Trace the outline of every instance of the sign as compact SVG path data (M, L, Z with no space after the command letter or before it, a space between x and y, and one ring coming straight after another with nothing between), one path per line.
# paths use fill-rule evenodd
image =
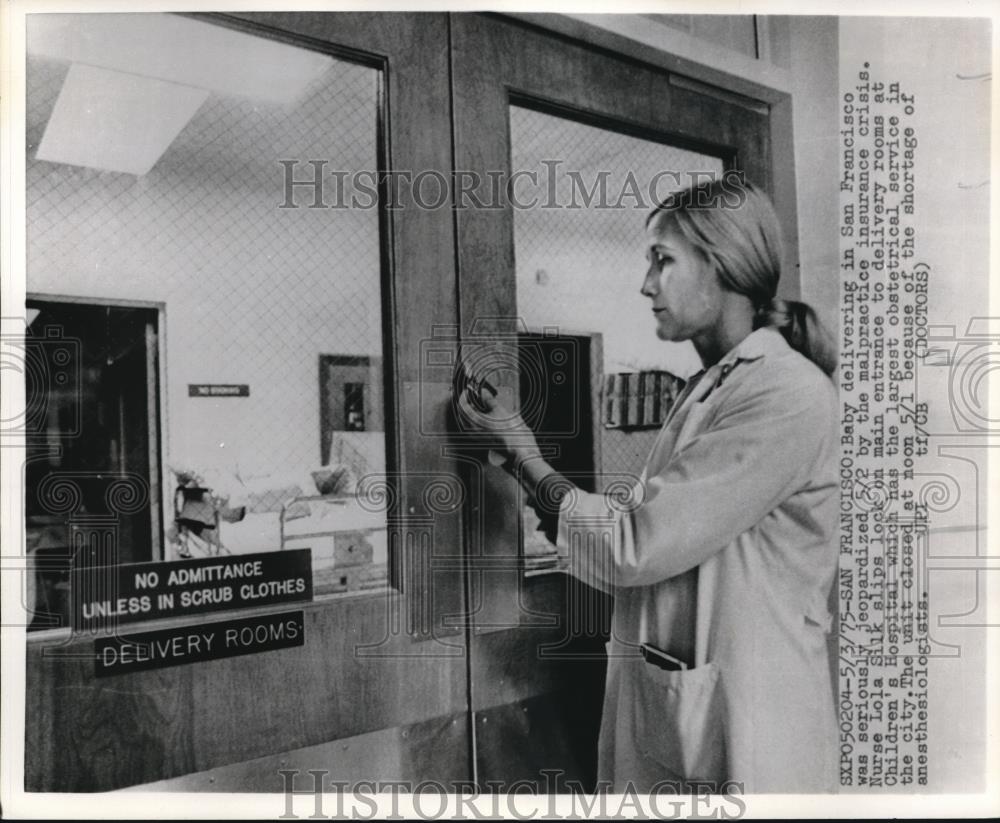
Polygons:
M294 611L190 626L186 626L97 640L95 644L95 675L99 677L160 668L280 649L304 646L304 612Z
M71 594L73 625L76 629L108 627L168 617L290 602L311 601L313 596L311 550L306 548L255 554L97 567L73 567L71 581Z
M222 397L249 397L250 392L248 384L188 384L189 397L209 397L213 398Z

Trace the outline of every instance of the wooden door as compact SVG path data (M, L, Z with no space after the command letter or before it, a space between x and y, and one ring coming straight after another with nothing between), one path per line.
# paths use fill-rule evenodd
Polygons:
M604 202L596 188L603 170L623 176L662 155L680 176L738 170L770 190L772 162L768 107L760 102L697 83L658 66L603 51L515 20L491 15L451 15L455 166L470 195L456 204L460 318L467 346L533 331L567 340L602 340L593 369L577 369L573 378L593 381L577 398L591 397L594 407L577 416L578 428L562 433L566 455L579 439L595 438L596 477L576 479L603 489L638 472L655 431L610 431L581 422L597 418L602 374L647 352L633 342L641 333L654 346L652 328L633 328L627 315L609 321L619 294L638 292L644 270L641 246L622 246L626 234L638 241L651 201L623 213L618 189L608 192ZM515 483L499 469L479 463L473 472L483 486L482 505L471 505L466 526L473 630L470 634L470 705L475 732L475 766L479 782L529 780L553 791L552 773L589 785L594 779L611 599L561 575L527 573L522 562L524 499ZM515 398L525 384L500 367L494 375L502 393ZM512 182L498 208L497 179ZM610 261L595 275L591 261L610 253ZM522 408L537 402L544 394L536 397L519 397ZM517 189L535 171L538 184Z
M308 769L324 770L322 780L463 780L470 772L464 629L452 618L464 609L459 507L454 504L454 464L440 446L447 433L447 384L421 391L423 342L435 326L455 326L454 227L448 210L386 209L385 172L452 168L446 14L250 13L235 15L192 15L197 20L375 70L366 91L365 137L376 146L379 198L368 198L366 233L379 247L356 277L381 285L383 354L370 379L384 382L367 388L365 430L348 434L376 434L386 420L386 472L368 479L371 499L385 509L391 589L302 602L305 641L302 647L94 678L94 636L61 630L35 633L27 648L25 786L34 791L103 791L139 784L196 791L281 791L287 785L280 770L296 772L295 788L312 785ZM282 159L308 168L310 159L338 168L330 141L331 128L314 127L318 154L273 156L268 222L309 214L310 195L299 212L282 212ZM322 254L338 254L320 220L309 239ZM268 333L280 344L283 323L300 322L310 305L292 316L272 317ZM273 288L291 288L299 272L281 260ZM167 628L197 626L199 619L170 618ZM358 414L327 426L361 428ZM227 215L251 235L252 217ZM261 439L289 427L287 421L274 420ZM171 295L164 308L168 318L175 316L178 297ZM303 371L315 376L315 352ZM360 117L345 104L336 115ZM330 190L319 199L321 207L336 197ZM313 444L314 431L302 431L302 438ZM223 325L228 303L217 308ZM306 132L300 123L289 134Z

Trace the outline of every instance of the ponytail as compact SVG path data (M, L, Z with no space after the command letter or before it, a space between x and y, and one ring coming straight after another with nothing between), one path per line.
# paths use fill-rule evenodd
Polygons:
M837 365L837 355L834 340L813 309L806 303L775 298L758 310L754 324L755 328L770 327L779 330L790 346L816 364L828 377L832 377Z

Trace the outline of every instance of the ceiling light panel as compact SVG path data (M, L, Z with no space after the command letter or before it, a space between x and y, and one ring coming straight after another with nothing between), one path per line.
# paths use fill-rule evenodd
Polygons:
M151 77L177 84L199 87L220 93L247 97L266 102L289 105L299 100L311 82L333 63L329 56L197 20L161 13L95 14L50 14L35 13L27 16L27 50L31 54Z
M207 98L207 90L82 64L75 64L70 67L36 154L37 159L104 170L142 175L148 172Z

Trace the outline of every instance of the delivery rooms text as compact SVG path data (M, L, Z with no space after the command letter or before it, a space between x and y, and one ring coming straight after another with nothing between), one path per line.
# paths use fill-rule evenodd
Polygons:
M242 621L202 626L178 633L174 630L161 633L152 633L137 639L122 638L96 650L99 674L134 667L141 669L225 657L276 648L300 645L304 632L301 612L265 617L257 621Z

